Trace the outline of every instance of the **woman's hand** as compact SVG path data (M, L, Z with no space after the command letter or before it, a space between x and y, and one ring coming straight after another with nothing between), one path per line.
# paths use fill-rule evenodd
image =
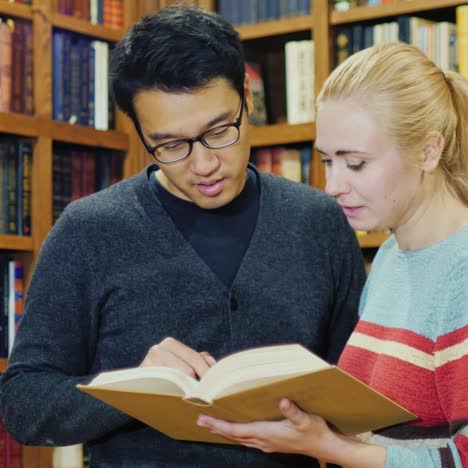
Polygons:
M375 468L385 467L386 449L378 446L365 444L357 440L337 434L331 430L324 419L318 416L305 413L288 399L282 399L279 408L286 419L276 422L263 421L247 423L232 423L203 415L199 416L197 424L208 429L213 432L248 447L256 448L265 452L277 452L308 455L325 462L334 463L344 467Z
M265 421L242 424L229 422L202 415L198 419L198 425L206 428L222 436L246 446L256 448L266 452L277 452L303 454L315 457L326 461L332 453L338 437L334 432L330 430L325 420L321 417L307 414L302 411L288 399L282 399L279 408L286 419L276 422L269 422Z

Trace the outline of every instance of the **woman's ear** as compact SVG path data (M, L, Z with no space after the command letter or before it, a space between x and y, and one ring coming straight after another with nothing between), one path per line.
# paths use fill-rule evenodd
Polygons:
M434 171L438 165L445 145L445 139L443 135L437 131L429 132L426 138L423 149L424 158L423 159L422 168L424 171L429 173Z

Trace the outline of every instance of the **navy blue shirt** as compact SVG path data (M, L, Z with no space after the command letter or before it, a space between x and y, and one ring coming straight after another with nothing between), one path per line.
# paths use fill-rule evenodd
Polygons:
M248 168L246 183L240 194L228 204L216 209L203 209L194 203L182 199L167 191L159 182L156 177L156 171L150 173L149 178L151 186L169 215L188 242L210 268L227 287L231 286L247 249L257 221L260 193L258 180L254 171Z

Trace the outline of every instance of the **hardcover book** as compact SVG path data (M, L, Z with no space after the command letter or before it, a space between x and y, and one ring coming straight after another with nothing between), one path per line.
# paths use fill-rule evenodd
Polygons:
M288 397L306 412L321 415L342 434L356 434L404 422L416 418L413 414L337 367L329 364L300 345L292 344L251 349L233 354L220 360L198 381L175 369L163 367L139 367L101 373L87 385L78 385L79 389L93 396L175 439L219 443L233 443L196 425L197 416L202 413L236 422L283 419L278 404L281 398Z

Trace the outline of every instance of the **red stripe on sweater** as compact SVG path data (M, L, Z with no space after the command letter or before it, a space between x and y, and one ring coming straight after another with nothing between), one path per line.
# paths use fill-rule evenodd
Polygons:
M454 440L461 457L462 465L464 467L468 467L468 437L464 436L456 436Z
M412 331L404 329L387 327L360 320L357 325L355 331L369 336L387 341L392 341L404 344L426 353L432 354L434 350L434 341Z
M468 420L468 400L467 396L468 388L468 354L461 358L441 366L436 369L437 383L437 389L444 407L443 408L447 417L448 421L459 420Z
M350 345L347 345L337 365L341 368L416 414L419 419L416 424L423 426L436 426L446 424L447 420L443 410L440 406L435 379L435 373L431 371L393 357L382 355Z
M463 327L446 334L439 337L436 343L435 350L438 351L442 350L454 345L461 343L468 338L468 325Z

